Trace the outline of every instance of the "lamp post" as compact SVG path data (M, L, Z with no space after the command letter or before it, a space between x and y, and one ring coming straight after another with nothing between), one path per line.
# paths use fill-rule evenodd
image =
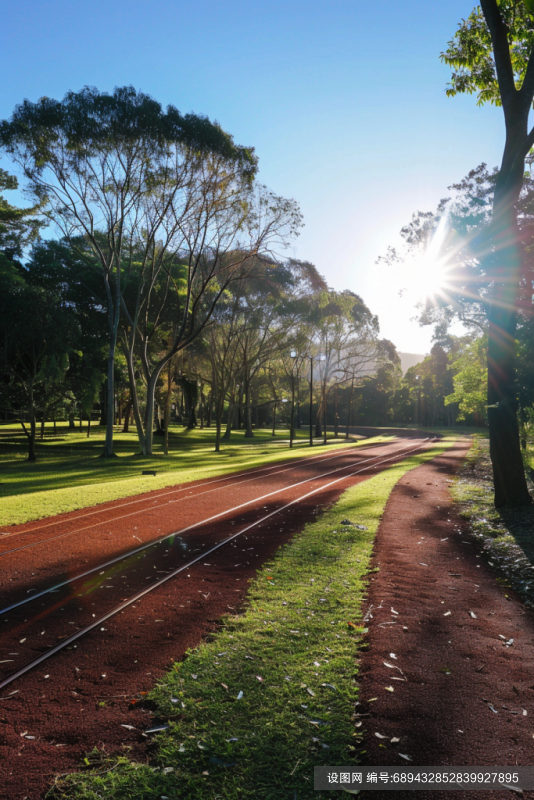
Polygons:
M292 360L291 379L291 405L290 428L290 448L294 447L293 446L294 430L294 414L295 398L294 375L294 359L296 359L298 354L295 350L290 350L290 356Z
M325 369L323 379L323 440L323 444L326 445L327 443L327 418L326 395L326 367ZM325 360L325 357L322 357L322 360Z
M420 426L421 406L421 387L419 382L421 377L417 374L415 377L417 389L417 425Z
M308 355L304 356L310 360L310 400L309 419L310 423L309 438L309 447L313 446L313 419L312 415L313 399L313 364L314 360L323 361L327 360L325 355L320 355L316 357Z

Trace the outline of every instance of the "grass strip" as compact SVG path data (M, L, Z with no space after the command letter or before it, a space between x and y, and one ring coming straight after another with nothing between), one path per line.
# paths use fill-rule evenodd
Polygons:
M225 618L225 625L210 641L189 652L154 688L149 698L156 704L156 719L170 727L157 736L157 749L150 764L130 762L125 754L112 758L95 750L85 762L93 767L87 772L59 777L49 796L90 799L141 800L167 798L191 800L234 800L253 797L262 800L301 800L317 797L313 787L313 766L357 764L362 752L351 718L358 700L357 663L366 630L362 625L362 608L374 539L388 496L399 479L407 472L445 450L451 442L442 442L431 450L410 457L350 489L313 524L309 524L260 569L250 587L244 614Z
M108 460L86 455L72 447L73 455L44 458L35 464L24 462L12 462L2 467L0 486L0 526L14 525L164 488L170 486L232 473L247 468L253 468L284 460L298 459L348 445L344 439L331 439L327 446L306 447L306 440L297 441L293 449L288 449L287 440L261 440L254 444L245 444L240 436L220 453L214 453L212 444L206 442L206 433L200 431L191 433L184 445L167 456L156 456L149 458L127 455ZM375 437L364 442L352 443L356 447L386 441L392 437ZM156 475L142 476L141 471L155 471Z
M534 527L534 506L496 509L493 502L494 496L491 462L489 452L489 441L476 438L452 488L453 497L460 506L462 516L468 521L471 532L488 563L498 574L497 581L505 587L513 589L527 606L534 607L534 541L532 535ZM534 483L531 470L527 468L527 481L531 495L534 496Z

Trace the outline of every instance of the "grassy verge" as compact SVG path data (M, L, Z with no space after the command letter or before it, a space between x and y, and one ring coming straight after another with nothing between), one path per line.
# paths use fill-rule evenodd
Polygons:
M496 510L493 504L493 483L488 441L476 438L467 460L460 472L457 480L452 488L454 499L460 504L462 516L469 522L469 526L490 566L500 573L499 581L517 592L526 604L534 608L534 541L532 535L534 527L534 508L530 507L514 509ZM531 495L534 496L534 484L530 478L529 485Z
M319 444L311 451L303 431L292 450L288 446L287 431L281 431L273 438L270 431L257 431L254 440L245 440L243 431L233 432L231 441L225 442L220 454L213 451L213 429L186 431L181 430L171 437L171 450L168 457L159 452L149 458L135 455L135 435L116 434L116 459L101 459L102 440L98 438L87 440L84 433L63 431L42 444L38 462L32 465L21 458L20 444L6 452L7 444L2 441L3 455L0 461L0 526L17 524L177 484L229 473L242 469L323 452L325 448ZM345 439L330 439L327 448L343 446ZM156 475L142 476L144 470L155 471ZM385 440L389 437L376 437L366 443Z
M317 796L313 788L313 766L357 763L362 751L351 718L358 700L357 659L363 644L362 607L374 537L391 490L403 474L443 451L449 443L443 442L427 453L415 455L345 492L339 501L277 553L274 559L260 569L250 588L245 613L226 618L224 627L211 642L202 644L171 670L152 691L151 699L156 705L156 718L169 727L157 737L157 748L151 764L133 763L124 754L111 759L95 751L87 761L94 766L88 772L58 778L52 796L82 799L147 800L165 798L189 800L236 800L247 797L262 800L303 800Z

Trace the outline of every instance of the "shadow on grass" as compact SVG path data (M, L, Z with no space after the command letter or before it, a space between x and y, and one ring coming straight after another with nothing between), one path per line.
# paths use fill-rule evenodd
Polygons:
M22 431L12 430L8 439L6 430L0 442L0 497L4 498L78 486L139 478L143 469L152 469L158 473L185 471L179 480L184 480L188 472L237 460L247 454L259 455L279 449L283 452L288 434L284 429L273 439L270 431L258 430L253 440L244 440L244 431L234 431L230 441L225 442L220 453L214 453L215 428L189 430L176 426L169 431L169 456L164 455L162 438L155 437L153 456L140 455L136 431L125 434L118 427L115 432L114 450L118 458L100 459L104 445L105 429L101 426L91 427L91 436L87 439L87 429L69 430L67 426L58 426L56 434L36 441L37 462L27 462L27 440ZM307 434L301 432L302 444Z

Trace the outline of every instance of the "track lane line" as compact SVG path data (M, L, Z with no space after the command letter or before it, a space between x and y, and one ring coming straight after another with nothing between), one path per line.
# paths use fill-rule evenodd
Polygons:
M41 539L35 542L24 545L0 552L0 558L24 550L33 548L43 544L73 535L102 525L109 524L140 514L147 513L172 503L195 499L211 492L234 486L238 486L254 480L254 476L230 484L201 492L184 498L180 498L176 500L170 500L165 503L161 503L153 505L147 508L141 509L109 519L102 520L86 526L82 528L75 528L45 539ZM333 459L344 453L350 453L351 449L349 448L324 458L322 463ZM296 469L298 465L292 466L292 465L272 474L277 475ZM304 464L304 460L300 460L300 465ZM9 534L12 535L22 535L24 531L19 534ZM375 455L371 460L380 457ZM308 460L312 460L317 457L313 457ZM28 534L33 531L27 531Z
M9 532L0 531L1 541L12 536L22 535L32 533L55 525L64 524L98 514L106 513L109 509L101 508L72 518L48 523L24 530ZM277 468L279 464L268 465L268 466L255 468L250 471L239 470L224 476L207 479L204 483L198 484L194 488L198 488L227 480L240 474L247 475L254 473L257 474L263 471ZM191 484L185 484L179 488L151 496L155 499L180 492L184 492L191 488ZM321 453L311 456L305 456L301 459L295 459L295 468L299 464L312 461L327 454ZM150 498L144 497L115 506L112 508L121 508L141 502L147 502ZM345 447L341 449L333 455L328 456L325 460L335 456L343 452L350 452L356 445L350 447ZM393 442L383 442L372 446L385 446ZM288 465L289 469L293 468L293 465Z
M336 468L320 476L311 477L291 485L246 502L201 521L166 535L159 539L149 542L86 571L30 596L0 610L0 616L88 576L96 572L133 556L169 539L209 523L254 503L262 501L269 497L300 486L313 480L317 480L345 469L349 469L356 464ZM420 449L423 445L419 447L395 454L380 462L376 466ZM379 456L363 462L359 461L358 466L376 460ZM354 475L366 468L350 474ZM423 442L429 442L426 438Z
M273 516L319 492L325 490L341 481L354 476L366 470L360 469L352 473L342 476L295 499L257 520L193 559L185 565L178 568L150 586L137 593L130 598L70 636L49 650L0 681L0 690L4 688L20 677L33 669L40 664L94 629L157 588L217 550ZM393 456L380 463L386 463L397 457ZM420 446L409 452L413 452L422 449L423 445ZM295 485L300 485L309 481L304 481Z

